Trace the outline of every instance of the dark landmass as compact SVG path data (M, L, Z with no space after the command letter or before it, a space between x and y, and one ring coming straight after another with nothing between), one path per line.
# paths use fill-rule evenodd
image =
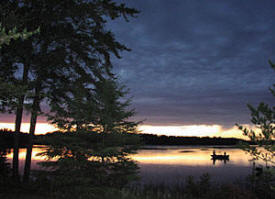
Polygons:
M255 143L236 138L231 138L211 137L197 137L177 136L169 136L161 135L161 136L149 134L140 134L145 145L237 145L241 142L246 142L250 144L255 144Z
M7 129L1 129L0 132L0 148L9 148L13 146L13 139L15 132ZM28 142L28 133L24 133L20 132L19 141L19 146L22 147L26 147Z
M141 136L141 140L144 145L199 145L214 145L218 146L225 145L237 145L241 142L247 142L250 144L255 144L255 143L235 138L207 137L199 137L169 136L161 135L161 136L149 134L138 134ZM13 140L14 132L10 130L2 129L4 130L0 130L0 146L5 148L12 147L13 145ZM53 133L48 133L44 135L38 135L34 136L33 142L37 145L41 145L46 144L42 142L40 138L42 138L46 136L50 136L57 133L62 133L60 132L51 132ZM28 137L28 133L24 133L20 132L20 147L24 147L27 145Z

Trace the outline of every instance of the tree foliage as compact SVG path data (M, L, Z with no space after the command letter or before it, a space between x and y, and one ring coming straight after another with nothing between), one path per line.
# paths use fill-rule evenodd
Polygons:
M244 145L244 149L249 152L257 159L262 159L267 162L271 162L271 163L275 164L274 160L275 152L275 105L271 106L263 102L261 102L256 108L251 105L247 105L251 113L251 121L255 128L253 129L246 128L240 125L236 125L240 128L239 129L243 131L243 134L249 138L252 141L259 146L254 146ZM275 91L274 93L275 83L270 90L275 98ZM270 60L271 67L275 70L275 66Z
M138 12L134 9L126 7L124 4L119 4L109 0L92 0L94 1L74 0L57 1L47 0L36 1L22 0L20 1L13 0L9 1L0 1L1 18L3 22L3 26L7 31L10 27L9 21L6 13L11 12L20 19L17 23L14 19L14 24L17 28L19 32L24 30L25 28L31 31L35 31L37 27L40 27L40 34L36 34L25 40L12 40L8 46L5 45L1 50L0 69L1 77L5 77L5 81L17 87L25 87L31 94L28 99L23 94L23 102L33 102L29 109L35 117L40 113L40 104L45 98L51 96L59 87L59 92L65 93L67 90L66 84L81 78L86 84L93 84L100 76L104 75L111 76L112 65L110 59L112 54L120 58L119 51L130 50L117 41L111 31L106 28L107 21L122 17L134 16ZM19 109L23 104L19 103Z
M128 92L124 86L120 86L116 79L114 77L104 78L102 77L90 87L82 87L77 85L82 84L80 79L74 82L73 81L68 92L64 94L60 95L56 91L56 95L50 99L50 105L51 109L48 115L48 119L59 128L68 130L77 129L83 129L87 130L98 129L98 131L107 133L110 132L122 132L126 130L130 132L138 123L128 121L129 118L134 115L134 110L127 110L130 104L130 100L127 96Z
M13 112L11 111L15 109L17 103L16 100L18 98L25 93L25 88L23 87L18 87L5 81L5 78L1 77L3 78L0 78L0 94L1 98L0 103L0 111L5 112ZM0 50L3 44L4 45L10 45L8 44L13 40L19 40L17 39L25 40L32 36L34 34L38 34L40 30L39 28L32 32L28 32L25 28L22 32L18 32L16 27L8 31L7 32L5 28L3 28L1 22L0 25Z
M134 110L128 110L129 106L130 100L124 97L127 93L124 88L119 86L115 79L102 79L95 83L95 87L82 90L76 89L72 89L68 96L61 97L55 100L55 105L51 105L52 109L50 118L52 122L67 131L62 133L58 132L49 135L42 142L49 146L47 150L41 154L47 157L49 161L42 164L47 168L50 168L50 172L45 172L47 176L51 176L50 184L54 184L52 192L58 194L62 187L71 187L69 194L77 194L84 191L88 193L93 192L96 187L100 188L104 187L121 188L137 178L137 165L127 156L131 153L135 152L139 144L140 137L136 134L135 135L137 123L128 121L130 116L134 114Z
M107 27L107 22L122 17L127 21L129 17L133 17L139 12L134 9L126 7L124 3L117 3L111 0L65 0L61 1L51 0L11 0L7 1L0 1L0 14L3 28L7 31L17 27L18 32L24 32L24 30L34 31L40 26L40 32L29 37L24 40L10 40L9 45L4 45L0 50L0 76L4 77L3 81L9 85L24 91L19 93L8 89L11 93L8 98L3 100L2 107L4 111L8 110L16 112L16 126L20 128L23 108L31 112L30 129L30 143L35 130L35 126L38 116L44 112L41 108L42 103L49 105L50 110L47 115L52 122L67 129L78 128L71 138L69 133L61 136L57 146L53 141L48 144L53 146L59 158L55 171L69 170L83 161L88 165L94 164L87 160L96 153L91 153L86 140L86 135L80 132L86 132L89 136L91 129L94 136L101 132L102 139L99 143L100 147L99 153L105 164L109 156L115 159L123 165L126 154L121 144L113 148L108 146L108 139L112 137L115 130L119 128L121 135L128 131L134 132L136 123L126 121L134 112L126 110L129 101L120 101L124 91L118 87L112 70L111 55L120 58L120 52L129 49L115 39L114 34ZM18 21L8 15L9 12L18 17ZM31 148L29 146L27 156L31 158ZM63 142L63 138L67 139L74 138L69 142ZM26 163L30 166L30 158ZM85 168L84 163L80 170ZM68 167L63 167L63 163ZM106 133L108 128L108 136ZM69 155L61 155L64 153Z
M28 38L34 34L35 34L39 33L40 29L39 28L36 30L32 32L28 32L27 29L25 29L21 32L18 32L16 27L15 27L7 32L5 28L3 28L1 22L0 25L0 50L3 44L8 45L12 41L10 40L15 40L20 39L24 40Z

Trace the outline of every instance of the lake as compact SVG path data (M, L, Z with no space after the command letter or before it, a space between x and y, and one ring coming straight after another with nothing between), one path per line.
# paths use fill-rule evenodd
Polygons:
M231 183L236 181L241 182L249 175L252 173L252 166L253 164L251 156L240 149L228 146L150 146L146 146L138 151L137 154L131 155L130 157L137 162L140 168L140 178L141 176L140 184L164 184L171 185L185 182L186 177L191 176L198 178L205 173L209 174L213 182L224 183ZM37 156L46 146L36 146L33 148L32 159L32 169L40 169L39 162L43 161L43 157ZM215 149L216 154L222 154L225 152L230 156L228 161L218 160L215 161L211 160L211 155ZM26 149L20 149L19 154L19 169L22 173L24 166L24 161L26 153ZM12 149L7 156L9 162L12 162Z

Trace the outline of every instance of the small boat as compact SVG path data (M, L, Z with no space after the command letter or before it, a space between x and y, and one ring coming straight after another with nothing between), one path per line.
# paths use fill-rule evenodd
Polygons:
M229 159L229 155L218 155L214 154L210 156L212 156L212 159L216 160L214 159L223 160L228 160Z

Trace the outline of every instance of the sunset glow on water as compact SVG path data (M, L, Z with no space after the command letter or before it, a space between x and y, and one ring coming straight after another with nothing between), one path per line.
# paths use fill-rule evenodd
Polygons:
M185 147L169 147L165 150L156 150L152 149L148 150L139 150L139 153L131 156L131 157L142 164L150 164L169 165L173 165L196 166L200 166L213 165L213 163L210 159L214 149L212 147L208 148L202 147L203 148ZM222 154L225 150L230 156L230 160L227 164L245 166L250 166L251 163L248 161L251 159L250 156L243 151L239 149L233 148L234 149L228 148L223 149L215 149L216 152ZM215 166L222 166L224 163L221 161L216 161Z
M252 164L250 155L241 150L242 149L227 147L199 146L146 146L145 148L138 150L137 154L130 155L130 158L137 162L140 169L141 183L161 183L168 182L171 184L175 183L179 181L184 181L189 176L193 176L197 178L206 173L207 173L214 179L218 181L233 181L237 179L244 179L251 174ZM37 155L45 149L45 146L36 146L33 148L32 159L32 169L43 169L38 163L45 161L45 158ZM230 155L229 161L216 160L215 162L211 159L211 155L214 149L217 154L222 154L225 152ZM26 153L26 149L20 149L19 159L20 159L19 167L21 172L23 171ZM12 159L12 150L10 150L7 156L10 163Z

